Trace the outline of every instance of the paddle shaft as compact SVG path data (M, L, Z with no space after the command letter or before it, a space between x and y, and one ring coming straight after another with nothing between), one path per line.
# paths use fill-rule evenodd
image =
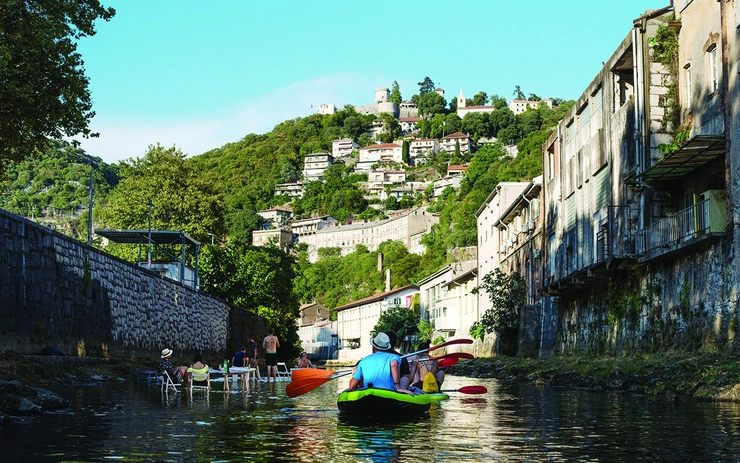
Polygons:
M472 344L474 340L470 339L457 339L455 340L447 341L447 342L418 351L406 354L401 357L403 358L439 349L445 347L449 345L464 344Z

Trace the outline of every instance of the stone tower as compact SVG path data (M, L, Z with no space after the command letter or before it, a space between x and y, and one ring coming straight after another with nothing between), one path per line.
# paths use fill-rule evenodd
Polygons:
M382 88L377 88L375 92L375 104L379 104L388 102L390 93L389 89L385 87L380 87Z

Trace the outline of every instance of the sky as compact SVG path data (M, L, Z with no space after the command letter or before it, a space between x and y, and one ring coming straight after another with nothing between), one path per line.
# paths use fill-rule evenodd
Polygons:
M197 1L101 0L104 6L116 8L117 14L108 22L98 20L96 36L83 38L77 47L83 59L96 114L89 127L100 134L99 139L80 139L84 151L109 163L144 157L149 145L175 146L190 157L241 139L249 133L266 133L283 120L315 114L320 103L333 103L338 107L373 103L375 89L398 81L403 99L410 99L426 76L444 90L447 102L462 89L468 99L480 91L510 99L517 84L525 94L568 99L577 99L632 28L632 21L648 10L666 7L670 0L485 0L437 1L377 0L373 2L346 1L242 0Z

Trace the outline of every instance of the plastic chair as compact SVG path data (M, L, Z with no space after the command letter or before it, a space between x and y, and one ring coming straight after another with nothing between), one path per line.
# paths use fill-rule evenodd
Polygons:
M193 391L200 390L205 391L206 393L210 392L211 387L210 380L210 371L208 371L204 374L198 374L192 373L189 384L187 387L191 394ZM198 385L194 384L195 380L200 382L205 381L206 385Z
M286 363L282 362L277 362L277 368L276 366L277 374L277 379L280 380L285 380L290 381L291 377L290 370L287 368Z
M169 393L170 389L175 393L179 392L178 388L180 384L175 383L167 371L162 371L163 379L161 387L161 392L165 393Z

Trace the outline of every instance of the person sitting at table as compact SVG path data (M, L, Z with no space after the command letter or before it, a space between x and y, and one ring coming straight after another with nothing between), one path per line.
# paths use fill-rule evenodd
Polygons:
M247 348L243 346L234 356L232 360L232 366L237 367L248 367L248 357L246 352Z
M168 348L162 349L161 361L158 368L158 371L163 374L166 372L170 377L174 383L179 384L184 377L188 367L182 366L175 367L171 364L170 359L172 355L173 351Z
M194 362L187 370L187 375L186 384L190 385L191 384L197 386L207 386L208 384L207 377L209 369L208 365L203 363L202 354L198 353L194 357Z
M296 367L297 368L316 368L308 358L306 352L302 352L297 362Z

